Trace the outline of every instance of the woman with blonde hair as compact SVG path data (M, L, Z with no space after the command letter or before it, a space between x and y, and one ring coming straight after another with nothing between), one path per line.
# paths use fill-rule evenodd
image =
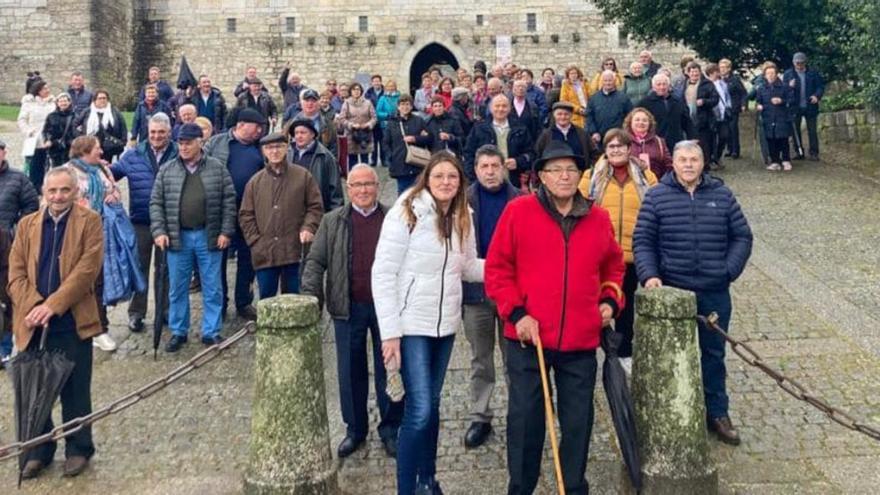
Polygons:
M617 66L616 60L611 57L606 57L602 62L601 66L591 81L589 88L589 94L592 95L601 90L602 86L601 78L604 71L609 70L613 71L615 75L615 84L617 89L620 90L624 87L624 78Z
M571 121L576 127L584 128L586 123L586 112L589 95L589 89L588 85L583 79L583 73L577 66L571 65L566 68L565 73L565 79L563 80L560 92L559 101L569 102L574 108Z
M657 126L656 121L650 111L642 107L638 107L631 111L624 120L623 128L630 136L632 143L629 148L630 156L643 162L655 175L659 179L672 169L672 160L671 153L664 139L656 134Z
M441 493L435 477L441 391L452 350L456 331L462 324L462 281L482 282L484 261L477 258L475 234L468 206L464 170L458 159L446 151L434 154L414 186L401 195L384 219L372 271L372 290L382 341L385 365L390 369L399 367L406 395L403 417L398 440L397 471L398 494Z

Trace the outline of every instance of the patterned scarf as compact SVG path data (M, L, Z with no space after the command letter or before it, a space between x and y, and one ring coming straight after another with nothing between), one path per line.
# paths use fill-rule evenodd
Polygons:
M601 204L603 197L608 185L614 174L614 167L609 164L604 155L595 165L590 179L589 198L597 204ZM636 160L630 157L628 166L629 168L629 176L633 179L640 201L643 200L645 192L649 186L640 166Z
M88 187L85 194L91 209L97 213L102 214L105 195L106 190L105 185L101 176L103 172L100 166L91 165L78 158L72 161L76 167L88 175Z

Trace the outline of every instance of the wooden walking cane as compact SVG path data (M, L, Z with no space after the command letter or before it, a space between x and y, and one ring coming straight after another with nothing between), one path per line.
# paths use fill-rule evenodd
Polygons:
M555 419L549 389L548 377L545 364L542 344L539 337L534 343L536 345L542 384L545 409L545 417L550 436L557 486L558 495L565 495L565 491L559 454L555 425Z

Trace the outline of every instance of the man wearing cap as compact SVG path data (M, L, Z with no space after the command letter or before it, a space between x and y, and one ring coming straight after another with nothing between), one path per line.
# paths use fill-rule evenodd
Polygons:
M228 127L233 127L237 120L241 118L240 114L243 109L248 108L253 109L260 113L271 125L270 127L274 127L277 115L277 108L272 98L267 92L263 91L263 85L260 79L254 78L248 81L249 88L247 92L241 94L238 98L235 110L230 115L230 121L226 122Z
M332 153L334 157L337 157L337 132L335 124L330 114L321 112L319 100L320 96L316 90L312 89L306 89L302 91L299 101L302 108L301 111L294 111L292 107L285 112L283 119L284 126L289 130L290 122L294 120L310 120L318 134L318 140L322 144Z
M470 94L469 90L463 87L457 87L452 90L452 103L447 111L450 115L458 120L463 132L465 138L468 136L473 126L472 110L470 107ZM465 143L462 143L462 148L464 148Z
M324 211L330 211L340 206L344 203L338 165L336 159L331 152L316 139L317 133L312 120L304 119L299 119L291 122L289 129L290 137L293 143L287 155L287 159L292 163L305 168L314 178L320 189Z
M794 89L796 99L798 103L794 116L794 129L796 141L795 146L800 145L800 149L796 151L795 160L804 159L804 143L801 137L801 126L802 120L806 120L809 140L809 152L810 160L819 161L819 146L817 130L817 117L819 109L819 102L824 94L824 80L817 71L807 68L807 56L803 53L798 51L793 57L794 68L786 70L783 76L783 82Z
M588 493L589 487L585 475L593 418L593 394L597 370L596 353L602 327L609 325L624 304L621 287L625 269L622 251L614 237L612 224L606 210L596 207L578 193L577 186L586 164L582 156L574 154L565 143L552 140L535 166L540 182L537 194L517 198L508 203L501 216L490 243L485 268L485 286L488 297L496 303L504 328L509 386L507 433L508 493L533 493L539 478L545 433L544 403L535 342L541 341L548 370L553 370L557 401L556 408L563 438L560 455L566 493Z
M217 160L226 167L231 176L234 185L236 198L236 213L240 207L246 184L258 172L263 168L264 161L259 146L259 141L267 124L263 115L250 107L240 110L238 121L234 127L227 132L212 137L205 146L204 150L206 155ZM230 248L235 251L237 256L235 292L234 302L239 316L249 320L256 320L256 311L252 304L253 300L252 285L255 277L251 262L250 252L238 225L231 239ZM228 303L228 284L226 274L227 270L228 250L224 250L222 258L223 315L225 316Z
M165 348L168 353L176 352L187 342L190 323L189 286L195 257L202 283L203 315L201 341L206 345L214 345L224 340L220 335L222 323L221 312L223 295L220 282L222 253L229 245L236 232L236 195L231 175L224 164L202 152L202 129L195 123L182 125L178 138L178 157L159 169L150 200L151 231L156 246L166 251L169 274L169 323L172 335Z
M261 149L266 161L266 167L260 171L247 183L239 213L239 220L243 237L249 245L259 287L260 299L277 296L280 281L283 293L299 293L299 270L303 244L311 242L320 223L323 212L321 197L317 182L305 168L291 165L287 160L288 148L288 137L281 133L273 133L260 140Z
M541 132L536 142L536 155L541 156L548 145L552 141L558 141L566 143L576 155L584 156L590 163L595 158L598 152L583 128L571 124L574 107L572 103L564 101L558 101L552 105L552 119L551 126Z

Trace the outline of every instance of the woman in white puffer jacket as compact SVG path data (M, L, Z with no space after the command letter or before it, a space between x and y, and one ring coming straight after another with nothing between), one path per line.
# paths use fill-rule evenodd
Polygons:
M33 83L28 94L22 97L20 110L17 120L18 127L23 136L23 154L28 170L28 175L38 192L41 190L48 156L48 148L51 143L44 142L43 133L45 122L49 114L56 110L55 99L51 94L49 86L44 80L40 79Z
M477 258L475 236L466 196L466 181L461 163L449 153L441 151L434 155L414 186L403 194L385 217L372 270L372 290L383 346L383 356L387 365L399 364L406 394L403 420L399 431L397 465L398 494L439 493L435 478L440 396L457 329L461 325L462 281L482 282L484 261Z

